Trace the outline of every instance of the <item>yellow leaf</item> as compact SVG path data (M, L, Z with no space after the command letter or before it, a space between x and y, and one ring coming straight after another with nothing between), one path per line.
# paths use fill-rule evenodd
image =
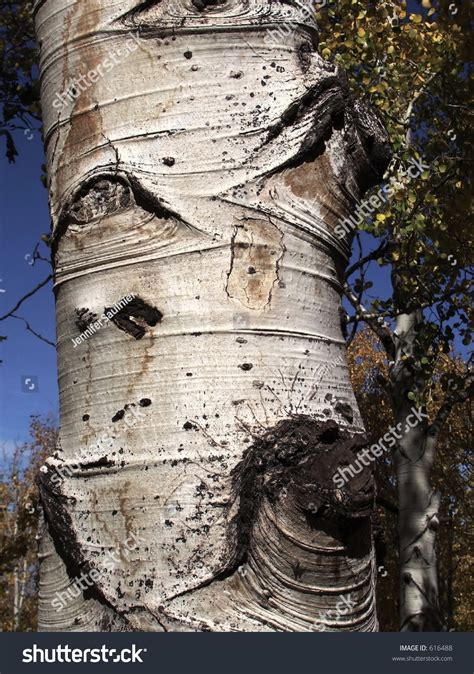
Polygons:
M358 36L361 38L365 37L366 33L364 29L363 28L359 28L358 31Z
M386 220L386 216L383 214L377 214L376 219L376 220L380 222L384 222Z
M423 21L423 17L421 15L417 14L411 14L410 16L410 20L415 23L420 23Z

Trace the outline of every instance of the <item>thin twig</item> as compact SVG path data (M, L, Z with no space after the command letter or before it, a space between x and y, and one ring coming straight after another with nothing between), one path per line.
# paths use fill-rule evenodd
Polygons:
M44 337L39 333L34 330L29 324L25 318L12 314L11 317L24 322L27 330L31 332L36 337L54 348L56 347L56 344L53 342Z
M12 316L25 300L29 298L48 283L53 277L52 274L50 274L32 290L23 296L11 310L2 316L0 318L0 322Z

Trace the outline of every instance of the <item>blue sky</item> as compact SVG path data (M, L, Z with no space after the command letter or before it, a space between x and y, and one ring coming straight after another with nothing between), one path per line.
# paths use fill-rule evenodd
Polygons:
M22 296L48 275L50 270L45 262L37 261L34 267L27 263L31 261L26 255L31 255L41 235L49 231L50 223L46 190L40 181L41 169L44 159L40 135L36 132L31 140L18 134L16 140L20 156L14 164L9 164L3 155L4 149L2 143L0 161L0 198L1 202L0 233L2 244L0 258L0 316L9 311ZM0 367L0 441L10 444L16 440L24 440L28 434L30 414L58 413L58 395L56 375L56 356L55 349L39 340L26 330L22 322L11 319L0 323L0 334L9 338L0 343L0 358L3 362ZM54 300L51 281L16 312L25 317L33 328L52 341L55 341L54 312ZM31 383L22 386L22 377L31 378ZM21 390L34 386L31 391Z

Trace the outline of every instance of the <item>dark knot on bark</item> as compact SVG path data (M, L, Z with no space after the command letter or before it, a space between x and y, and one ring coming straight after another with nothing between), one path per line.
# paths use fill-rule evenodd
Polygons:
M228 0L192 0L193 6L200 11L205 11L209 7L214 7L219 6L225 4Z
M316 525L318 520L327 519L336 520L342 523L368 518L372 512L375 495L373 465L365 466L341 487L336 484L334 478L340 468L354 464L358 451L368 446L367 439L363 434L352 435L333 421L321 422L308 416L302 415L283 420L257 440L246 452L242 460L233 470L234 492L240 499L239 511L234 522L237 532L238 548L237 557L242 559L249 544L253 523L264 500L275 504L283 493L289 494L299 510Z

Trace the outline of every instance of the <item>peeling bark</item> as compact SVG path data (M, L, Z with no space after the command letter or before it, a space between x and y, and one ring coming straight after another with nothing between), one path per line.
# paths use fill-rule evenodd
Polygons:
M135 0L39 0L35 19L41 48L42 99L55 259L62 445L45 466L41 488L46 520L43 543L40 625L45 630L104 629L254 631L329 629L370 631L377 629L374 595L375 575L370 515L373 498L372 476L364 472L342 490L333 489L332 474L364 444L362 423L350 385L340 320L341 276L351 244L334 236L334 228L382 173L388 159L386 136L375 115L352 98L342 73L318 56L316 26L301 24L298 8L284 2L167 0L139 3ZM131 294L137 298L106 327L75 348L79 318L86 322ZM62 611L54 611L55 592L71 588L78 573L101 570L99 579ZM58 111L54 94L67 88L70 79L102 66L102 75ZM137 35L121 64L106 72L107 55L131 40L130 30ZM273 28L289 21L299 26L280 47L268 39ZM331 613L343 596L351 606L342 620ZM120 561L109 567L106 560L119 549ZM123 547L132 534L138 542L131 551Z

